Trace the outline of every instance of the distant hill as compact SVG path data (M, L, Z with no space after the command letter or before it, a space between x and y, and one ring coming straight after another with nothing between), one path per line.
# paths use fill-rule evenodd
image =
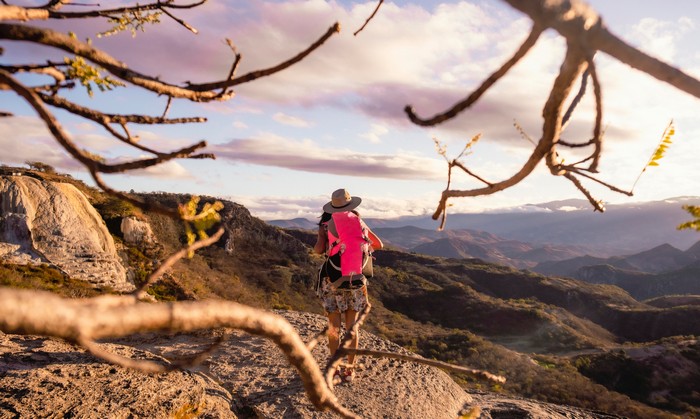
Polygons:
M637 299L646 299L666 295L689 294L700 294L700 258L700 241L684 252L667 244L662 245L650 250L627 256L619 256L605 259L586 256L565 260L543 262L531 269L542 274L569 277L592 283L616 285L624 289Z
M459 230L455 229L440 231L423 229L411 226L395 228L377 228L373 229L382 239L393 248L434 256L457 258L478 258L489 262L517 268L530 268L543 261L569 259L586 253L589 249L576 246L568 246L536 245L515 240L503 238L487 232L464 229Z
M315 230L318 226L317 222L311 221L305 218L297 218L289 220L271 220L267 221L267 223L278 227L294 229L311 230Z
M660 201L607 205L605 213L592 212L588 201L575 199L528 205L514 209L474 214L448 214L446 229L451 230L467 229L487 232L508 239L539 245L558 245L579 246L589 248L588 254L604 257L637 253L667 243L679 249L686 249L698 240L697 232L676 230L676 226L689 219L689 215L681 208L683 204L700 205L700 197L678 197ZM412 216L389 220L377 219L366 219L371 228L394 228L411 226L429 230L436 230L439 224L428 216ZM267 222L281 227L302 228L315 228L315 222L297 219L292 221L297 226L285 225L291 221L276 220Z
M697 241L697 231L676 231L676 226L689 219L688 214L680 207L684 204L700 204L700 197L683 197L660 201L630 204L608 205L605 213L594 213L584 200L571 200L527 206L520 211L474 214L449 214L447 221L447 229L471 229L485 231L503 237L538 244L577 245L598 248L600 254L615 255L635 253L653 248L665 243L681 249L686 249ZM437 228L437 223L428 217L413 217L384 222L381 227L392 227L404 225L412 225L424 228Z

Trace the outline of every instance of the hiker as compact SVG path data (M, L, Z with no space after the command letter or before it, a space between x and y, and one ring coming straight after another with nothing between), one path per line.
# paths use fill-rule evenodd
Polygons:
M319 254L326 253L327 259L320 269L317 293L328 318L328 335L330 356L334 355L339 346L339 331L343 319L348 334L358 318L358 314L369 305L367 294L366 275L372 276L366 271L367 265L371 266L371 251L383 248L381 240L368 228L355 209L361 202L361 198L351 195L344 189L339 189L333 192L331 201L323 206L324 212L319 223L318 236L314 251ZM336 371L336 379L351 382L354 377L354 368L355 354L348 354L347 363L342 370ZM359 329L349 347L357 350L359 342Z

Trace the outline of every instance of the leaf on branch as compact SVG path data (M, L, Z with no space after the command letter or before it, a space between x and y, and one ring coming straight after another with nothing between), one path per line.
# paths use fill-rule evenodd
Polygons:
M197 196L193 196L185 205L179 205L179 213L184 222L187 242L188 246L193 244L198 239L203 240L209 237L206 231L213 227L216 224L220 222L221 218L219 213L224 207L223 203L216 201L212 203L205 203L201 211L198 213L198 205L201 199ZM189 252L187 256L189 258L193 257L193 252Z
M117 17L109 17L107 21L114 25L112 28L104 32L97 33L97 37L109 36L128 30L131 32L132 37L135 37L138 30L145 33L145 24L156 24L160 23L160 17L162 12L158 11L154 12L146 12L142 10L130 10Z
M518 131L522 138L534 145L536 145L535 141L526 133L524 129L517 121L518 120L513 120L513 125L517 131Z
M659 144L654 152L651 157L647 166L658 166L658 161L663 157L665 152L672 143L671 138L675 133L675 130L672 119L669 124L665 130L661 140Z
M457 160L463 156L471 154L471 147L480 139L482 134L478 133L468 141L461 153L453 160Z
M447 160L446 152L447 150L447 146L446 144L442 144L436 137L432 137L435 145L436 152L440 155L441 155Z
M114 79L109 76L101 77L101 73L102 69L92 66L86 62L83 58L78 56L74 58L65 57L64 60L68 67L65 73L67 79L72 79L79 80L81 84L85 87L89 96L93 98L93 83L102 92L111 90L118 86L126 86L121 81Z
M679 230L689 229L693 229L700 232L700 206L687 205L683 205L682 208L688 212L695 219L681 224L676 228Z
M672 119L664 131L657 147L652 154L649 160L642 170L637 178L634 183L630 191L633 191L642 174L645 172L648 167L659 166L659 160L663 158L666 151L672 143L671 139L675 133L675 127Z
M470 154L472 146L479 140L482 134L478 133L468 141L463 149L459 155L452 160L452 162L455 162L461 158ZM442 143L435 137L433 137L435 148L437 153L442 156L449 162L451 161L447 156L447 145Z

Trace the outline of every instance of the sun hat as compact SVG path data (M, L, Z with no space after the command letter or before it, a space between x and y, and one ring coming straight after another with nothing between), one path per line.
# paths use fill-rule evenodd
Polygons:
M332 193L331 201L327 203L323 206L323 210L328 213L333 213L346 211L350 211L360 205L362 199L359 197L351 196L347 190L343 188L337 190Z

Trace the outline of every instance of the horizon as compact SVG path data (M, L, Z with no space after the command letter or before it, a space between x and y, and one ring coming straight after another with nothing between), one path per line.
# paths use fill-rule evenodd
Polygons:
M589 203L586 199L578 198L566 199L535 203L527 203L519 206L488 209L470 212L448 212L448 222L444 229L449 229L449 216L468 215L507 214L526 213L544 213L586 211L594 212ZM673 204L678 203L679 210L682 210L681 205L700 205L700 196L675 196L657 200L624 202L615 204L610 204L610 207L625 207L656 203L669 203ZM311 222L320 217L319 213L310 213L306 216L301 216L290 218L266 218L258 215L251 211L251 215L267 222L278 222L300 220L306 220ZM403 215L391 218L376 217L371 215L365 215L360 205L357 210L361 212L364 219L370 219L386 221L399 221L405 219L414 219L426 217L432 217L432 213L428 213L420 215ZM581 207L574 207L563 205L553 210L544 206L561 203L570 203L574 200ZM229 200L238 204L242 204L227 198L221 197L221 199ZM608 212L603 213L598 213L595 215L605 216ZM689 220L692 217L688 215ZM436 223L440 222L435 220Z
M462 2L404 0L384 3L366 29L354 38L351 33L369 16L377 1L210 2L181 16L201 31L196 37L169 20L138 33L95 38L96 33L110 26L103 22L77 27L74 22L31 22L63 31L74 30L80 39L92 37L93 44L134 67L176 83L186 80L217 79L231 67L231 52L222 39L231 38L243 55L239 74L276 64L304 48L337 20L344 29L302 62L278 74L237 88L237 97L226 103L173 102L171 116L206 116L208 123L171 126L134 126L134 133L152 148L175 149L206 138L217 161L180 160L137 173L105 176L106 183L117 189L141 192L163 191L223 197L240 203L261 219L289 219L317 214L334 189L344 187L365 200L364 212L368 217L390 219L413 216L431 216L447 180L446 162L436 152L432 138L438 138L453 156L476 133L484 134L465 160L471 169L492 181L509 177L532 149L512 126L515 119L531 137L539 137L544 94L556 75L564 49L563 41L548 30L532 51L475 106L451 122L428 130L409 123L401 109L411 103L422 116L443 109L465 96L507 58L527 35L529 21L506 4L477 0ZM677 132L659 167L647 169L630 198L587 183L594 196L610 205L661 200L698 194L700 142L699 100L599 54L596 59L604 96L606 140L600 168L602 180L630 189L672 118ZM624 0L614 2L588 1L615 34L643 51L667 61L696 77L700 74L700 54L694 40L700 36L700 9L688 0L674 2L672 7L657 2ZM16 115L0 119L0 142L2 163L19 164L40 160L94 186L85 169L58 147L37 114L11 92L0 91L4 110ZM542 164L519 185L486 197L451 199L448 213L479 213L569 199L585 199L568 180L552 176ZM90 98L78 87L66 97L107 112L162 113L165 101L134 88L119 88ZM59 114L61 123L80 146L116 162L139 154L113 142L104 131L76 117ZM2 59L13 63L40 62L63 56L17 43L7 43ZM566 133L567 137L588 138L591 134L594 103L588 91ZM182 54L166 55L177 42L191 59L181 61ZM458 177L452 181L457 188L472 188L471 180Z

